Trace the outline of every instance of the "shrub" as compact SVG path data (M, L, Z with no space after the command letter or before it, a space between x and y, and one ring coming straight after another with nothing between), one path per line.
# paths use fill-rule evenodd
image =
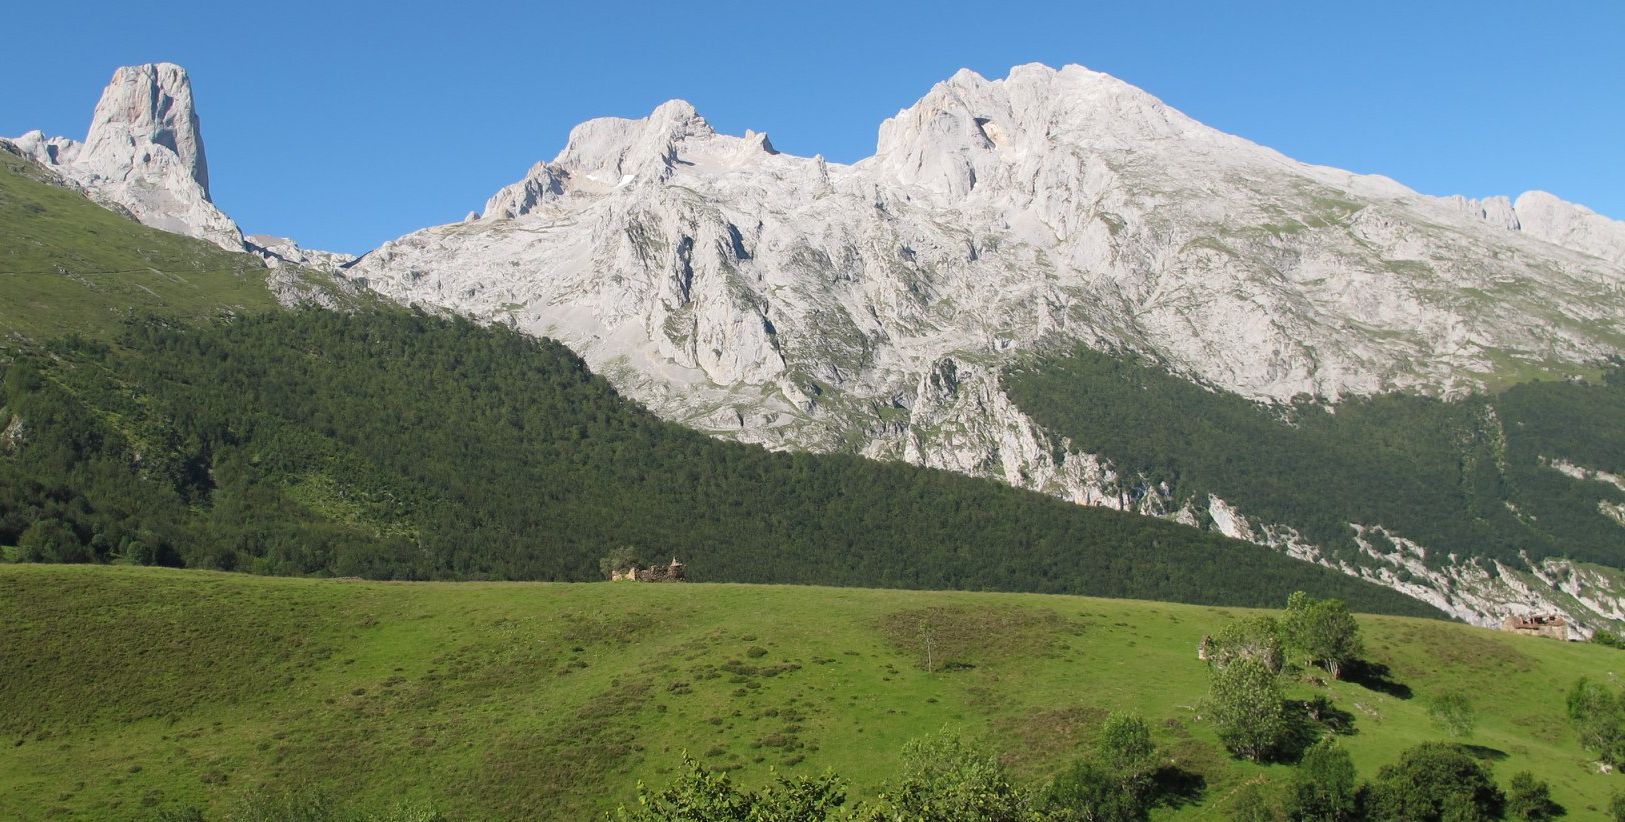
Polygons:
M1310 747L1305 753L1293 776L1287 810L1289 818L1306 822L1334 822L1356 818L1357 807L1356 771L1348 752L1332 739L1328 738Z
M1263 784L1257 781L1253 781L1244 784L1233 793L1228 803L1228 814L1226 818L1232 822L1277 822L1281 817Z
M1112 713L1104 724L1097 749L1101 763L1125 784L1141 787L1158 768L1158 751L1152 740L1149 725L1138 715L1126 713Z
M1424 743L1402 753L1398 762L1382 768L1374 781L1365 788L1368 819L1372 822L1467 822L1496 819L1501 813L1506 799L1484 766L1458 746L1441 743Z
M1226 625L1212 638L1207 662L1214 667L1224 667L1237 658L1249 658L1261 663L1273 673L1279 674L1285 664L1281 624L1271 616L1258 616L1234 621Z
M909 820L913 822L1012 822L1029 819L1029 803L996 758L969 747L956 737L945 733L910 742L903 750L901 773L895 782L889 784L878 799L874 818L882 820Z
M1508 812L1514 817L1525 820L1547 820L1559 815L1559 808L1551 799L1549 786L1546 782L1538 780L1527 770L1513 776L1509 783L1506 807Z
M1207 707L1220 739L1232 753L1255 761L1264 759L1278 749L1291 733L1291 727L1275 676L1261 663L1244 657L1225 667L1213 669Z
M1148 818L1147 804L1137 794L1122 787L1119 775L1100 765L1081 759L1045 786L1038 803L1043 819L1058 822L1139 822Z
M1358 658L1363 650L1358 624L1343 601L1336 599L1318 600L1299 590L1290 597L1282 627L1288 643L1308 656L1310 660L1324 667L1334 680L1340 678L1343 667Z
M652 792L640 782L637 788L638 799L635 807L621 806L609 816L617 822L668 822L673 819L688 822L797 822L831 819L845 802L845 783L831 773L813 777L782 778L759 792L746 791L735 786L725 770L711 770L685 754L678 776L664 789Z
M1567 697L1567 712L1578 733L1582 747L1596 755L1602 761L1617 767L1625 761L1625 708L1619 695L1604 685L1581 677L1571 688Z

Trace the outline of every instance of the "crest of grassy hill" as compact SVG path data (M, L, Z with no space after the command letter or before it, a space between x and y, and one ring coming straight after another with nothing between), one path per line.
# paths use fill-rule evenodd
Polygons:
M0 334L18 334L35 339L72 333L99 337L113 332L127 313L160 311L177 317L206 318L230 311L274 309L277 303L266 286L267 268L249 254L229 252L201 240L154 230L99 206L75 191L45 182L48 176L30 161L0 149L0 294Z
M187 805L218 812L248 793L305 784L380 807L402 798L437 807L453 819L585 819L632 798L636 782L665 783L684 751L752 786L783 774L839 770L864 797L895 772L898 750L909 739L947 729L995 750L1022 780L1042 781L1090 746L1109 711L1132 710L1152 721L1157 742L1191 778L1183 805L1159 809L1159 819L1225 818L1227 798L1245 782L1286 780L1288 766L1260 766L1231 759L1198 713L1208 676L1195 654L1199 638L1245 612L1212 607L1058 596L699 584L397 583L292 579L119 567L11 566L0 568L0 624L7 625L0 680L0 815L6 818L136 818ZM1625 777L1596 773L1564 718L1564 693L1578 676L1617 682L1625 657L1617 649L1514 636L1433 620L1363 616L1368 658L1389 671L1381 683L1318 682L1307 672L1289 675L1291 698L1328 697L1352 730L1339 738L1366 778L1413 744L1446 737L1427 717L1432 696L1448 692L1470 693L1480 720L1470 742L1501 779L1524 769L1547 781L1572 818L1596 818ZM931 625L930 664L921 639Z

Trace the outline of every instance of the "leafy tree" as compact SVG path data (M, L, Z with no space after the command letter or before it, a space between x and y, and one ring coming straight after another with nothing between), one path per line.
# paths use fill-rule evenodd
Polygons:
M1467 822L1496 819L1501 815L1506 797L1495 784L1488 769L1458 746L1442 743L1424 743L1402 753L1398 762L1383 767L1365 790L1367 817L1372 822Z
M901 775L882 792L870 814L872 820L890 822L1014 822L1028 819L1030 812L1029 802L994 756L973 749L954 736L944 733L909 742L903 749Z
M1551 798L1549 785L1545 781L1537 780L1529 771L1523 771L1514 775L1508 785L1506 810L1516 818L1534 821L1552 819L1559 815L1560 809Z
M612 816L619 822L664 822L668 820L690 820L694 822L744 822L749 819L754 807L753 796L735 786L726 772L713 772L685 754L677 776L666 787L652 792L640 781L637 788L637 804L635 808L620 806Z
M1149 818L1148 805L1140 795L1123 787L1120 774L1088 760L1079 760L1052 780L1041 792L1038 803L1043 819L1055 822L1138 822Z
M846 801L846 787L844 782L832 773L827 772L814 777L799 775L793 778L781 777L758 793L756 804L756 815L751 818L751 822L803 822L843 818L843 807Z
M27 562L46 562L77 563L88 562L91 558L89 551L70 526L58 519L46 518L35 521L18 539L19 560Z
M616 574L642 565L637 549L631 546L624 545L618 547L599 560L600 573L607 578L611 578Z
M636 807L621 806L609 816L618 822L813 822L837 818L845 802L845 785L839 778L827 773L818 777L781 778L758 793L737 788L725 771L712 771L685 754L678 774L668 786L654 792L639 782Z
M1470 698L1460 691L1448 691L1437 695L1430 700L1428 711L1434 723L1456 737L1466 738L1471 736L1476 725L1476 713Z
M1625 709L1621 695L1602 684L1581 676L1572 686L1567 697L1567 713L1579 736L1581 745L1604 762L1616 767L1625 761Z
M1159 765L1159 754L1151 735L1150 726L1137 714L1113 712L1104 723L1097 749L1101 763L1118 777L1123 785L1141 792Z
M1356 771L1350 755L1333 738L1326 738L1306 750L1300 763L1293 774L1287 810L1290 819L1302 822L1339 822L1356 818L1357 808L1357 792Z
M1259 662L1273 673L1278 674L1282 670L1284 659L1281 625L1275 618L1267 616L1254 616L1233 621L1221 628L1208 644L1208 662L1210 666L1223 667L1238 658L1248 658Z
M1357 659L1364 650L1358 624L1343 601L1336 599L1316 599L1299 590L1289 598L1283 626L1288 643L1308 656L1310 660L1324 667L1333 679L1339 679L1344 665Z
M1224 667L1212 669L1210 680L1210 692L1206 705L1221 740L1232 753L1256 761L1265 759L1286 740L1290 732L1290 725L1276 677L1264 664L1252 659L1241 658Z
M1611 799L1608 808L1610 818L1615 822L1625 822L1625 793L1617 793Z

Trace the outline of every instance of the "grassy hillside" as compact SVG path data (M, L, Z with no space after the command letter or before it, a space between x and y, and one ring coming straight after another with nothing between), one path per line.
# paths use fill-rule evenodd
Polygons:
M1551 467L1552 461L1566 461L1594 471L1625 473L1625 369L1608 367L1592 382L1529 382L1493 395L1478 395L1447 402L1404 394L1347 399L1330 409L1308 402L1285 407L1261 406L1236 395L1204 389L1146 362L1092 351L1078 351L1011 370L1004 379L1011 398L1048 430L1071 439L1074 448L1108 458L1123 473L1167 482L1180 500L1214 494L1264 522L1289 524L1345 562L1363 562L1348 524L1380 525L1429 549L1430 562L1450 555L1493 558L1517 567L1522 551L1536 559L1560 555L1616 568L1625 567L1625 529L1610 511L1625 510L1625 491L1606 482L1577 480Z
M40 181L39 169L28 160L0 150L0 294L0 339L16 333L35 339L70 333L103 337L118 329L120 318L133 311L161 311L173 317L212 317L223 312L275 308L276 302L266 287L266 267L252 255L227 252L207 242L151 229L93 203L78 193Z
M665 782L683 750L757 785L772 767L790 775L836 768L864 795L894 773L897 750L911 738L948 728L997 749L1023 780L1044 779L1089 744L1108 710L1135 709L1153 722L1158 741L1201 786L1192 805L1158 811L1160 818L1224 819L1224 800L1245 780L1284 780L1287 767L1246 765L1227 756L1195 709L1205 694L1206 668L1194 657L1197 640L1237 614L1220 608L1053 596L694 584L394 583L266 578L205 572L100 567L12 566L0 568L0 624L7 625L0 675L0 812L4 818L126 818L185 805L217 810L264 786L310 783L365 801L422 800L460 819L579 819L631 797L636 781ZM1325 695L1352 719L1353 733L1342 738L1365 778L1413 743L1443 737L1426 716L1428 698L1445 690L1466 690L1481 716L1473 742L1503 781L1524 768L1547 780L1572 819L1595 818L1625 777L1595 774L1563 717L1564 690L1579 675L1613 681L1625 671L1625 652L1521 637L1429 620L1362 616L1370 658L1392 669L1381 690L1342 681L1319 687L1298 674L1289 696ZM935 627L934 670L925 670L919 642L922 619Z

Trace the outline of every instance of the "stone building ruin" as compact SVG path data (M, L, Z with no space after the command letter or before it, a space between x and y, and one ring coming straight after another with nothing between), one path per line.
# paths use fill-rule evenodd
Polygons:
M1501 630L1523 635L1545 637L1565 641L1569 639L1569 625L1562 615L1548 614L1549 615L1508 616L1500 623Z
M686 566L674 557L669 565L663 566L655 565L641 569L634 565L622 570L614 571L611 575L612 581L658 582L686 582Z

